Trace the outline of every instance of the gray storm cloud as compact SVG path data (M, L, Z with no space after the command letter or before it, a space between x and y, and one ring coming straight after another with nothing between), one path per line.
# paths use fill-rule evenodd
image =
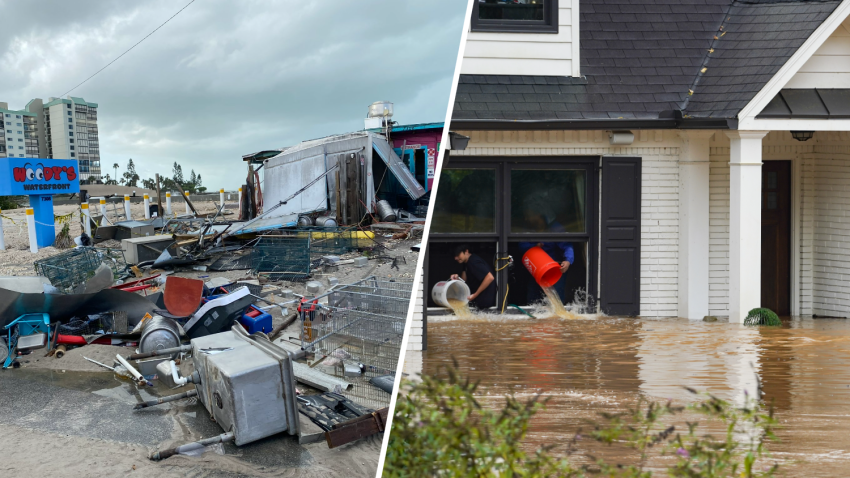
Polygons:
M142 178L171 173L173 161L202 174L207 188L235 188L243 180L241 154L292 145L302 140L361 129L368 103L388 99L396 104L396 120L405 123L444 121L466 6L462 0L418 2L383 0L353 2L333 1L251 1L197 0L168 24L114 64L71 94L98 103L103 173L112 173L111 165L117 161L123 168L132 157ZM0 28L0 57L4 74L0 76L0 100L19 110L33 97L60 96L126 50L187 3L170 1L42 1L36 2L0 1L0 14L12 28Z

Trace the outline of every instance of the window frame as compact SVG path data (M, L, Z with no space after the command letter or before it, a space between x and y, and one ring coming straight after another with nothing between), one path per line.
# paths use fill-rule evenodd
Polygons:
M543 0L544 12L544 19L540 21L508 20L485 20L479 19L479 1L474 1L472 11L472 17L470 20L470 32L522 33L546 33L555 34L559 33L559 0Z
M600 210L601 200L599 190L600 170L600 156L472 156L452 157L448 155L440 166L445 169L497 169L496 186L498 195L496 205L496 231L492 233L462 233L430 232L428 241L465 243L497 242L497 251L508 251L511 242L554 241L562 241L587 244L587 293L598 299L599 285ZM568 170L585 169L586 175L585 232L579 233L570 232L558 233L545 232L517 233L510 231L511 204L511 187L510 174L513 169ZM497 271L496 280L498 288L497 304L503 304L507 290L502 285L509 283L508 270ZM515 263L521 267L521 258L514 257ZM429 291L424 291L426 307ZM423 283L423 290L428 284L427 279Z

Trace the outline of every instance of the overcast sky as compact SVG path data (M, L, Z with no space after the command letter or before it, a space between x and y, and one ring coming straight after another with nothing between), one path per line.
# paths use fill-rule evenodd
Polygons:
M361 129L369 103L385 99L395 103L395 119L403 124L444 121L466 6L462 0L399 1L393 0L332 1L290 0L198 0L120 60L70 94L99 104L98 120L103 173L113 175L112 163L120 163L119 176L131 157L142 179L158 173L170 176L172 162L180 162L187 177L191 168L202 174L207 189L235 188L244 180L243 154L293 145L303 140ZM114 1L74 0L37 1L0 0L0 15L4 20L0 33L0 99L12 109L22 109L30 99L61 96L131 46L180 9L188 0Z

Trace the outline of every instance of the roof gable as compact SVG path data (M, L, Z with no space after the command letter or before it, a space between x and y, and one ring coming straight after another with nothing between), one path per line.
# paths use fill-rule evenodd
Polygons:
M850 83L850 20L845 20L803 65L785 86L785 88L846 88Z

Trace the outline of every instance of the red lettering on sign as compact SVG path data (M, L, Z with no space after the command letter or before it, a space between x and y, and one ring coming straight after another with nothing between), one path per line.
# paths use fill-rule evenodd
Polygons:
M26 178L26 172L25 168L13 168L13 173L14 181L17 182L24 182Z
M50 168L52 171L53 178L58 181L61 180L60 176L63 168L56 166Z
M72 181L76 179L77 175L74 167L68 167L66 173L68 181Z
M48 181L53 177L53 172L52 168L48 167L45 167L43 171L45 180Z

